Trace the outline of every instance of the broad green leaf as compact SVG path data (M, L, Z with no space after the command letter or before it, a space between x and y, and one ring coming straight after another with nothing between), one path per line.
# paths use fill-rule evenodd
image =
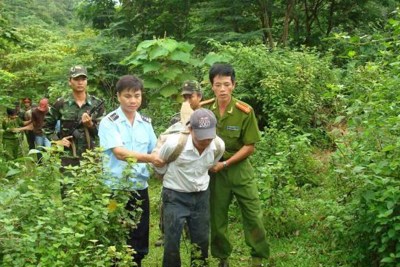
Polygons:
M171 55L170 54L170 59L173 60L179 61L178 60L186 63L190 63L190 55L191 54L180 51L173 51Z
M183 70L177 67L170 66L172 67L168 68L167 69L166 71L162 73L162 78L167 81L175 80L175 78L179 75L183 73Z
M390 257L386 257L382 259L381 262L384 263L390 263L394 262L394 259Z
M146 40L142 42L141 42L138 46L136 50L138 51L140 50L144 50L150 47L156 43L157 43L157 40Z
M144 87L150 89L157 89L161 87L162 86L162 82L160 80L156 79L155 79L148 78L144 79Z
M187 42L180 42L179 45L179 49L185 52L190 53L193 49L195 46L191 44L190 44Z
M202 61L203 66L205 64L210 66L217 62L228 62L230 57L225 55L217 54L213 52L212 52L208 54L207 54L205 58Z
M166 49L162 47L157 47L153 49L149 52L149 59L152 60L159 58L166 57L169 53L170 52Z
M9 177L17 174L21 172L21 170L17 169L11 169L7 172L6 177Z
M143 73L147 73L153 71L159 71L161 67L161 64L160 63L155 61L151 61L151 62L144 63L142 66L143 70Z
M172 39L162 39L161 41L160 39L159 45L164 48L168 50L170 52L172 52L176 50L178 46L178 42Z
M162 88L161 87L160 94L165 97L169 97L173 95L178 93L179 92L179 88L177 86L173 85L168 85L166 86Z
M384 218L389 217L392 213L393 215L393 209L390 209L383 212L380 212L378 215L379 218Z

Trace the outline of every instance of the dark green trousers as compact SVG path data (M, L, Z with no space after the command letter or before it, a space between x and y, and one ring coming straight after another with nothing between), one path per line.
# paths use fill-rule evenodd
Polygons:
M262 219L262 214L256 181L254 177L254 171L249 161L245 160L237 164L231 166L213 175L210 182L210 190L211 240L211 252L213 257L224 259L228 258L232 251L232 246L229 240L228 229L228 210L234 196L236 198L242 214L245 239L246 244L251 248L251 256L256 257L265 258L269 258L269 245L266 239L266 234Z
M5 158L8 160L12 160L22 157L22 151L20 141L18 138L14 139L8 139L4 138L3 141L3 148L5 152Z

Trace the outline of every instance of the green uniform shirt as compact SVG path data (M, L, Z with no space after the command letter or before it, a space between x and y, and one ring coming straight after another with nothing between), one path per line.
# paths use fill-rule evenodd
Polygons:
M16 128L23 126L23 121L18 117L14 118L16 119L11 119L7 117L2 122L2 129L4 130L3 135L3 139L18 139L18 136L21 134L11 131L11 129Z
M215 101L209 105L203 107L210 109L215 115L217 119L217 135L223 139L225 143L225 152L223 158L225 160L229 159L234 154L244 145L254 144L260 140L260 135L254 111L249 105L232 97L231 101L227 107L223 116L221 117L219 113L219 109L217 101Z
M75 101L72 94L65 98L61 98L56 101L54 105L50 107L49 111L45 117L45 134L50 137L54 132L57 121L60 121L60 130L59 137L61 138L72 135L74 143L75 143L77 156L80 157L85 150L89 147L88 144L83 125L82 125L73 132L71 131L80 123L83 113L88 112L94 107L98 105L101 101L97 98L88 94L86 101L80 108ZM97 138L98 128L98 124L105 114L104 104L99 110L91 115L94 124L93 128L88 129L89 135L89 143L91 148L95 146L95 142ZM72 150L66 148L69 153L72 157Z

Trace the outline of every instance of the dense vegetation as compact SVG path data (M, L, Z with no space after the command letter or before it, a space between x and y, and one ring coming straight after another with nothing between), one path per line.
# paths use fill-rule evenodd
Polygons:
M399 57L400 13L395 0L377 1L322 0L286 1L218 1L152 0L134 1L88 0L83 1L3 0L0 4L0 117L4 117L5 108L26 95L36 100L46 95L51 101L68 92L67 71L72 64L85 64L89 70L90 92L106 99L108 111L116 107L114 85L119 76L129 73L137 74L145 80L146 98L142 112L152 117L157 134L167 127L170 116L180 109L179 87L184 80L194 78L201 81L207 98L212 95L207 78L208 66L217 61L228 61L236 67L238 82L234 95L251 104L256 111L262 136L252 160L257 172L260 195L264 208L265 226L271 241L271 266L400 266L400 136ZM103 184L98 150L88 154L81 168L69 170L75 178L67 179L59 170L59 155L63 152L54 147L44 154L44 164L36 166L23 141L26 156L10 163L0 157L0 266L110 266L117 261L120 266L131 266L129 259L132 252L123 243L127 227L135 222L128 219L124 209L125 195L113 195ZM160 182L154 179L151 183L152 213L152 242L158 235L157 223ZM233 266L247 266L248 251L242 238L235 238ZM241 237L239 209L234 204L230 210L231 236ZM162 250L153 246L145 266L160 266ZM69 191L64 200L60 199L60 183L68 184Z

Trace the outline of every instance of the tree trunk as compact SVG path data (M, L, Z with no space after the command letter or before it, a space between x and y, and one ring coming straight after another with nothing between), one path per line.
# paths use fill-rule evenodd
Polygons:
M292 13L293 8L295 4L295 0L287 0L286 5L285 15L284 22L283 31L281 40L283 47L286 47L289 33L289 27L291 19Z
M259 0L260 12L260 16L261 22L263 29L264 38L264 42L267 46L268 44L270 48L274 48L275 46L272 35L271 28L270 18L268 14L268 12L267 1L263 0Z
M331 33L333 26L333 19L334 11L336 7L335 6L335 0L331 0L330 3L329 11L328 24L326 32L326 36L327 36Z

